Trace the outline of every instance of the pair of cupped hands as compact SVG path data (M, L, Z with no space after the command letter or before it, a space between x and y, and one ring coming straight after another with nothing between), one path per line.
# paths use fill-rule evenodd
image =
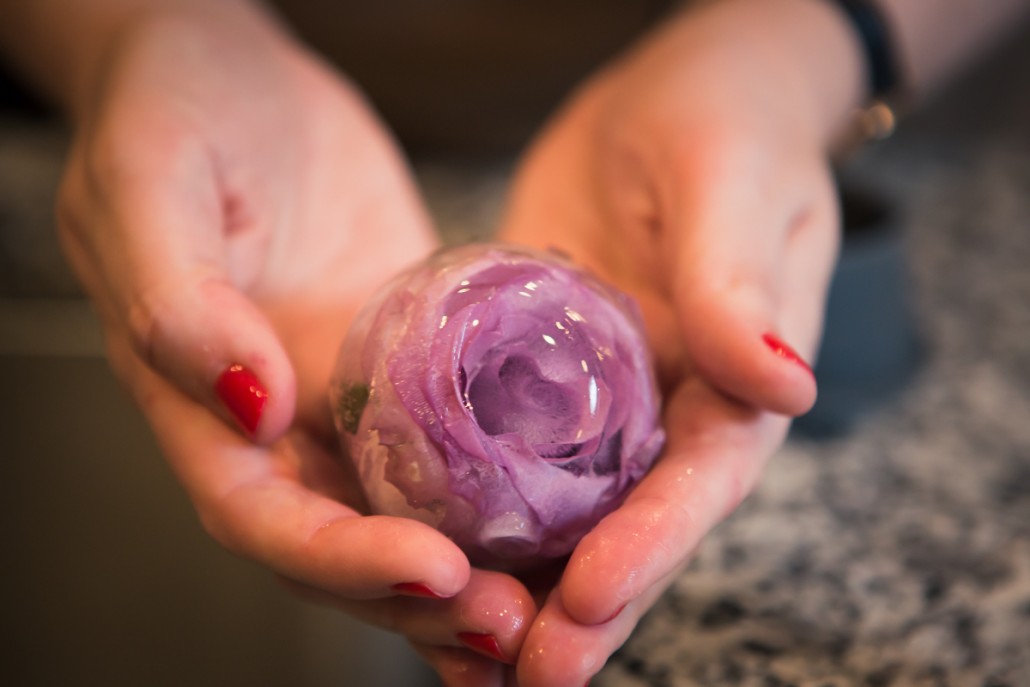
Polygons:
M814 403L816 382L803 360L813 354L837 242L837 212L826 152L846 86L823 88L813 71L828 70L826 46L811 46L812 30L844 31L822 3L796 3L804 21L781 16L786 3L719 2L676 18L585 84L544 130L519 167L498 238L560 251L638 299L663 390L667 445L657 465L623 504L582 540L561 572L540 586L472 566L451 540L419 522L362 513L359 491L340 455L327 403L327 381L350 319L386 279L435 250L437 239L402 156L359 92L264 16L209 9L140 16L109 48L91 93L73 108L77 130L58 204L64 249L104 322L111 364L143 411L207 531L229 550L267 566L292 589L406 637L450 686L568 687L589 681L686 564L704 534L737 506L785 435L789 419Z

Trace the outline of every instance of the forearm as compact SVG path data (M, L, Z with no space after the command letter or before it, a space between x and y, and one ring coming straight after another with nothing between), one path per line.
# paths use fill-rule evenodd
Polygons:
M147 15L164 11L193 10L215 14L234 13L251 16L258 14L254 3L249 0L0 0L0 50L43 94L71 112L98 87L97 81L107 52L127 25Z

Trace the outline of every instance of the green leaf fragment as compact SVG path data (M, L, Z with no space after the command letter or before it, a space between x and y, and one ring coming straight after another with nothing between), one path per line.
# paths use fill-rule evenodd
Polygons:
M360 423L361 416L369 400L370 390L367 384L358 383L343 388L339 397L337 411L343 427L349 433L356 434Z

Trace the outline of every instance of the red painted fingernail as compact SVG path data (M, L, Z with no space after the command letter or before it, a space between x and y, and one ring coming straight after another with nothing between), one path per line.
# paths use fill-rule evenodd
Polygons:
M440 599L445 598L438 594L425 584L418 582L406 582L393 585L392 589L403 594L429 598Z
M215 390L225 406L247 432L253 435L258 427L268 396L266 389L253 372L238 364L232 364L218 378L215 385Z
M501 662L510 663L509 659L504 655L496 638L490 634L486 634L467 632L461 632L456 635L458 639L469 648L479 652Z
M602 622L602 624L610 622L620 615L625 608L627 604L625 603L617 608L609 617Z
M777 355L791 362L798 364L811 374L812 370L808 363L791 347L773 334L767 333L762 337L767 346Z

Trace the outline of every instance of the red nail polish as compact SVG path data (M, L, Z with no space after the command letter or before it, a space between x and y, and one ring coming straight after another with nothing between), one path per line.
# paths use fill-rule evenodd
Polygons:
M428 598L440 599L445 598L438 594L425 584L417 582L406 582L393 585L392 589L403 594Z
M239 364L232 364L218 378L215 385L216 392L226 407L244 429L251 434L255 433L261 419L263 409L268 399L268 394L265 388L253 373Z
M601 622L604 624L610 622L620 615L625 608L627 604L625 603L617 608L609 617Z
M811 374L812 370L808 364L795 350L773 334L767 333L762 337L767 346L777 355L791 362L798 364Z
M503 663L510 663L503 653L497 640L493 635L489 634L466 632L461 632L456 635L458 639L469 648L479 652Z

